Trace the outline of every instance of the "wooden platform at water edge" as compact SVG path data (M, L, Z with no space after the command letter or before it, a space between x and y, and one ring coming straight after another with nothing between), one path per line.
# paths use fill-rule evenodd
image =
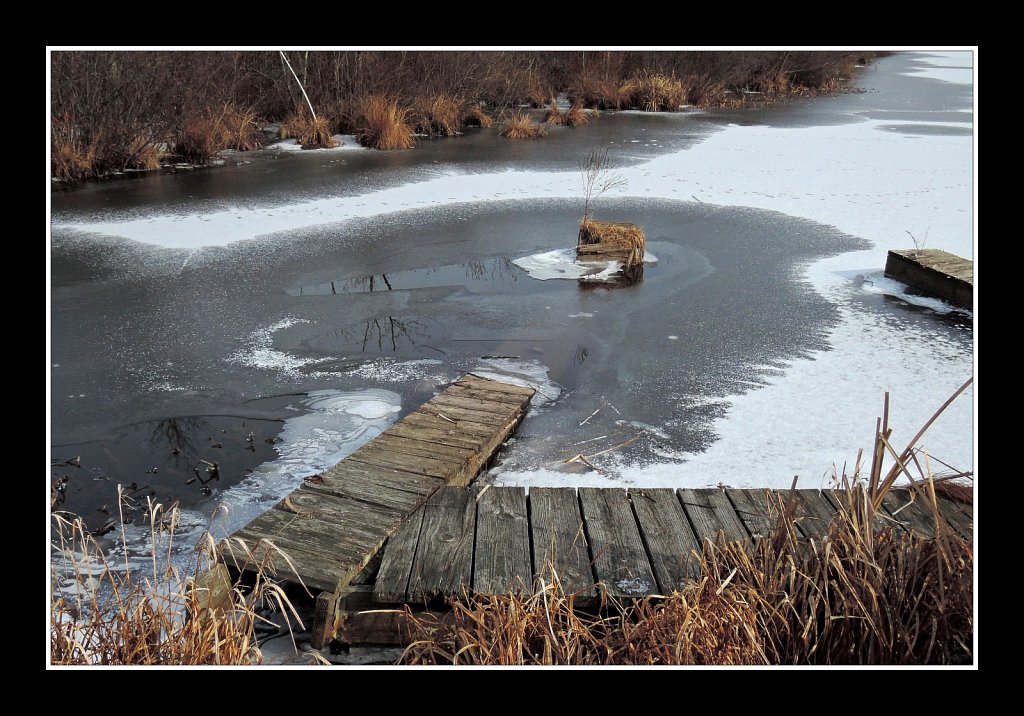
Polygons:
M333 592L349 584L401 524L427 499L444 485L465 486L484 468L524 416L535 390L486 379L468 374L330 469L309 478L284 500L220 543L221 561L240 570L254 569L273 549L268 542L286 553L295 569L276 556L273 560L274 572L285 580L300 581L311 589Z
M885 270L885 275L932 295L936 296L964 308L973 309L973 262L942 250L932 249L889 250Z
M780 492L762 489L687 489L535 488L476 486L468 488L441 488L390 537L379 565L336 594L322 595L318 617L324 621L313 630L325 643L332 637L342 643L404 643L410 638L403 603L430 619L447 619L449 612L424 610L450 597L470 593L486 594L527 593L539 586L538 578L549 578L548 563L558 576L563 593L574 593L577 606L597 603L601 591L621 599L670 594L698 575L696 555L705 541L752 541L771 530L773 507L795 500L796 527L801 539L820 541L846 497L842 491L807 489ZM930 509L906 489L894 489L885 495L880 523L933 536L936 528ZM972 507L940 496L940 511L950 529L970 540L973 533Z

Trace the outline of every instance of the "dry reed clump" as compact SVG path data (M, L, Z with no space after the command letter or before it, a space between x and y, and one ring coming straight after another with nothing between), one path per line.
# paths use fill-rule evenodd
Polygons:
M248 151L261 148L263 144L263 137L260 127L256 110L252 108L241 108L233 103L227 103L222 110L220 118L220 134L223 147L243 151Z
M412 128L409 123L409 110L399 106L398 102L379 95L372 95L356 99L347 115L347 122L361 145L382 150L407 149L415 146Z
M536 122L527 114L520 112L516 112L509 119L502 127L499 133L502 136L512 139L534 139L546 136L547 132L546 126Z
M568 127L586 125L591 119L580 103L576 101L564 115L564 122Z
M687 94L682 82L676 78L658 74L644 73L632 77L627 83L623 91L629 97L628 106L650 112L667 111L678 111L686 98Z
M217 118L210 115L203 115L188 120L181 129L173 146L173 154L187 162L199 164L205 163L219 151L223 148L221 128Z
M615 78L610 78L581 75L569 89L569 97L574 103L578 103L583 107L604 110L617 110L629 106L630 85Z
M544 118L544 123L550 125L566 125L566 114L561 111L555 98L552 98L548 109Z
M453 136L459 133L463 125L463 103L453 97L446 95L441 95L431 98L420 98L414 101L410 113L410 124L415 133L435 137L442 137Z
M921 454L915 447L923 428L901 454L890 448L887 410L884 425L881 418L869 478L860 478L860 455L853 473L835 478L840 489L831 493L838 510L823 537L807 538L801 533L800 498L794 493L768 493L770 530L748 542L706 542L691 556L697 574L672 595L650 597L633 602L606 600L595 609L579 609L574 594L565 594L548 564L533 595L467 596L452 602L453 618L438 622L408 614L414 640L402 655L405 663L508 664L857 664L879 665L972 663L973 657L973 545L948 525L939 508L939 486L949 481L924 469L915 478L907 468L919 462ZM898 473L909 479L912 499L927 508L933 535L910 531L880 506ZM891 453L896 464L883 476L878 454ZM927 424L970 384L968 380Z
M645 247L645 236L643 230L635 224L597 221L589 217L585 217L580 223L577 247L577 256L591 254L595 252L586 248L601 244L607 247L614 247L628 252L626 266L643 262Z
M462 121L463 125L475 127L488 128L493 125L493 120L490 115L486 114L479 105L474 105L467 108L463 114Z
M305 112L299 112L289 116L281 125L278 134L282 139L293 138L305 149L330 148L337 146L332 137L331 122L323 115L314 118Z
M120 565L113 564L81 520L53 514L53 549L58 555L51 568L50 629L50 661L54 665L255 664L263 661L256 635L258 625L271 623L265 616L269 610L279 612L290 629L293 623L301 627L301 620L280 586L265 576L272 557L284 562L288 559L273 547L261 563L251 559L255 578L249 587L236 582L221 605L211 608L207 591L193 588L193 581L183 578L170 566L170 555L178 519L177 509L149 504L152 545L151 569L132 568L127 559ZM207 564L213 551L212 539L203 543L196 574Z

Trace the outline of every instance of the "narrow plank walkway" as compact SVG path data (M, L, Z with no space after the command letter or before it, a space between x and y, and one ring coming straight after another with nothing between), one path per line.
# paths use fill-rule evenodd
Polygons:
M973 262L945 251L934 249L909 249L888 251L885 275L965 308L973 308Z
M403 539L393 540L396 545L424 533L443 547L430 554L433 561L425 561L426 554L415 566L424 576L402 586L420 594L430 594L432 589L452 590L473 563L473 526L477 520L477 504L469 513L464 490L446 491L424 511L416 510L443 486L465 486L483 469L524 416L535 390L486 379L468 374L332 468L307 481L277 505L220 543L221 560L239 569L251 569L268 557L273 559L271 572L286 580L296 581L296 576L308 587L334 593L348 584L401 526ZM504 583L506 570L517 565L529 584L533 576L524 567L524 556L512 552L515 525L504 525L497 519L490 528L509 550L505 556L495 555L491 570L494 588ZM286 553L294 568L276 553L275 547ZM446 569L452 574L447 580L437 576ZM513 510L513 505L497 504L503 510ZM481 581L488 574L481 563Z
M577 603L593 602L600 589L619 598L671 593L696 574L694 553L704 541L745 541L768 533L777 504L795 500L796 526L802 538L820 540L845 496L839 491L800 490L704 489L533 488L528 495L522 487L442 488L388 541L372 595L378 604L424 604L467 591L492 594L532 589L533 577L548 578L547 562L553 564L565 592L577 594ZM932 536L936 527L929 511L906 490L896 489L886 495L880 521ZM950 528L970 539L974 529L971 507L942 498L941 511Z

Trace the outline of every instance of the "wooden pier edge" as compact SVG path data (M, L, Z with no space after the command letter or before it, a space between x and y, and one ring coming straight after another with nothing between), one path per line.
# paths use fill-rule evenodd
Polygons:
M938 297L963 308L973 309L973 262L950 253L936 249L911 249L907 250L889 250L884 273L888 277L895 279L924 292Z

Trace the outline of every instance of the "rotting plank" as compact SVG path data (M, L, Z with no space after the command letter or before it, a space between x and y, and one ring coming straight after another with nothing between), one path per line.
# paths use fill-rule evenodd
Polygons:
M772 531L775 522L770 515L769 502L769 491L762 489L727 489L726 494L733 504L737 514L753 538L757 539L769 535Z
M437 426L434 420L430 426L419 425L409 420L404 420L397 423L387 430L384 434L407 438L479 452L484 447L485 439L468 431L455 429L450 423L443 428Z
M883 497L882 504L889 512L895 521L906 528L920 533L929 538L935 535L935 519L933 513L921 495L914 495L910 490L889 490Z
M388 540L374 587L374 597L382 603L400 603L406 600L409 581L421 529L424 511L422 507L409 516Z
M463 588L470 589L472 582L472 567L476 510L476 503L471 490L454 487L442 487L423 506L423 521L409 580L408 598L415 603L427 603L434 597L460 594Z
M464 421L474 422L485 426L502 426L520 412L518 411L501 411L486 409L490 406L476 404L476 408L467 407L467 403L472 402L453 399L446 399L441 395L414 411L423 414L435 416L442 420L446 418L455 422Z
M319 481L307 481L304 487L309 490L351 499L407 514L417 507L444 482L439 478L422 475L415 475L402 471L355 462L344 461L329 470L323 471Z
M536 392L534 388L496 381L488 378L484 378L472 373L468 373L456 382L456 385L479 389L492 390L492 391L509 393L525 399L531 398Z
M485 389L479 389L463 385L457 383L444 391L445 395L473 401L482 401L486 403L495 403L505 405L514 410L520 410L523 406L522 396L510 393Z
M575 488L544 488L536 487L529 490L529 507L534 571L538 578L547 580L557 575L562 593L566 595L575 594L582 605L592 601L597 597L587 540ZM554 574L549 573L549 565Z
M973 511L972 506L964 505L944 495L938 495L938 504L943 515L950 524L965 538L969 540L973 540Z
M427 475L446 480L459 479L465 471L465 465L458 462L420 456L415 456L398 453L389 450L375 441L372 441L350 455L346 460L401 470L414 474Z
M683 488L678 490L678 496L699 540L717 541L720 534L726 542L746 539L748 534L740 518L723 490L719 489L704 489L700 490Z
M495 487L491 486L478 493L475 548L473 563L473 590L477 593L487 594L526 593L532 591L532 575L526 493L522 487Z
M798 502L797 521L801 529L807 537L819 539L827 535L832 521L836 513L835 509L819 489L799 489L794 491Z
M625 490L614 488L579 488L578 493L581 505L581 511L593 555L595 575L599 583L603 583L609 594L619 597L635 598L653 593L658 585L649 561Z
M391 451L414 456L419 456L464 464L473 456L476 451L471 449L441 445L418 439L399 436L385 432L373 440L374 445L386 448Z
M699 577L700 569L691 552L700 548L680 503L672 489L633 489L628 493L639 525L642 538L661 594L666 595L682 588L685 582Z

